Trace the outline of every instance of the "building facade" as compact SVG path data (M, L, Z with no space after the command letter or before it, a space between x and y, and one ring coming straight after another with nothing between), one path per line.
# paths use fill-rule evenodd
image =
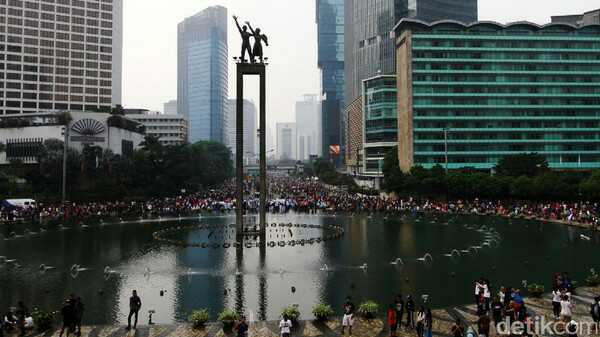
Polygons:
M318 66L321 71L322 111L321 122L322 128L321 153L325 156L329 156L329 146L338 145L343 149L346 143L344 130L346 129L347 121L343 112L345 106L344 87L344 0L316 0L317 13L316 18L318 34Z
M228 91L228 71L227 22L228 18L227 9L221 6L209 7L195 15L186 19L178 25L178 95L177 99L178 113L182 114L188 119L188 141L192 143L202 140L225 142L224 133L224 121L227 107Z
M295 112L296 116L297 150L297 159L303 161L308 160L312 156L320 156L322 152L321 142L322 138L321 129L321 102L318 95L304 95L302 99L296 102Z
M139 148L144 139L144 126L126 117L104 113L80 112L69 112L71 119L67 126L68 130L67 146L80 152L86 147L97 146L104 150L111 150L115 155L128 156L132 155L134 150ZM6 148L0 159L0 164L7 164L17 161L27 164L33 164L37 163L39 152L44 141L52 139L65 140L65 126L60 121L59 115L52 113L33 113L19 120L20 125L15 127L0 127L0 142L5 144ZM4 117L3 122L12 123L7 120L15 117Z
M243 146L244 152L243 157L246 162L255 162L258 153L257 136L258 138L257 109L253 101L244 99L243 104L243 114L244 118L243 123ZM228 99L228 109L226 121L226 144L234 155L236 154L236 99Z
M187 121L183 115L173 114L162 114L158 112L147 111L147 112L140 114L129 114L125 117L140 123L145 126L146 134L147 135L157 138L162 145L169 146L179 145L187 143Z
M278 160L297 160L296 153L296 123L277 123L277 145L276 152Z
M164 114L178 114L178 109L177 100L171 100L169 101L164 103L163 106L163 110Z
M0 55L3 67L0 71L4 84L3 89L0 93L0 115L31 113L60 110L86 111L110 110L111 107L121 103L122 31L122 0L32 1L0 1L0 14L2 31L0 47Z
M362 174L373 177L382 178L383 176L382 168L384 158L388 151L397 145L397 96L396 79L395 75L380 75L373 78L364 80L363 83L363 104L362 109L363 147Z
M545 156L552 169L587 169L600 167L600 46L600 25L577 26L557 23L542 26L525 22L503 25L490 22L478 22L467 25L452 21L442 21L430 24L421 21L404 19L396 27L398 105L398 153L401 169L406 171L415 165L430 167L438 164L452 168L472 167L479 169L492 169L503 156L534 152Z
M362 174L363 142L363 109L362 96L353 101L346 109L348 116L347 141L348 139L346 154L346 160L347 172L355 176Z
M588 25L593 24L600 24L600 8L595 10L589 11L582 14L576 15L570 15L552 16L551 19L552 23L565 23L580 26Z

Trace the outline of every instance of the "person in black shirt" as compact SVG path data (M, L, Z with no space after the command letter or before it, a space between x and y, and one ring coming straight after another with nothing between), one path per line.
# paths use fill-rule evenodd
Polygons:
M66 329L66 336L68 337L70 333L74 330L73 326L74 322L74 303L72 299L66 299L61 309L61 313L63 322L61 330L58 337L62 337Z
M348 327L349 335L352 335L353 315L354 315L355 307L353 303L351 302L351 298L347 297L345 302L343 306L344 316L343 315L342 329L341 334L344 335L345 326L346 327Z
M414 319L415 303L411 295L408 295L407 298L406 304L407 320L406 327L409 328L414 329L415 325Z
M504 308L503 304L500 300L499 297L495 297L493 302L492 303L492 312L494 323L497 325L502 319Z
M77 335L81 337L81 331L82 319L84 311L84 305L82 301L81 297L77 297L77 298L74 303L73 310L74 323Z
M237 332L237 337L247 337L248 335L248 331L249 327L246 321L246 320L245 316L241 316L239 323L238 323L236 328Z
M140 297L138 297L136 289L132 291L132 297L131 295L129 303L130 311L128 317L128 324L127 329L130 330L131 328L131 317L135 315L133 328L136 329L138 318L138 314L142 304L141 301Z
M18 325L20 329L20 336L24 336L26 332L25 329L25 318L29 316L29 312L27 308L22 301L19 301L17 307L16 315L17 317Z
M397 328L396 326L397 329L401 328L404 311L404 301L402 295L403 294L398 294L394 302L394 307L396 314L396 322Z

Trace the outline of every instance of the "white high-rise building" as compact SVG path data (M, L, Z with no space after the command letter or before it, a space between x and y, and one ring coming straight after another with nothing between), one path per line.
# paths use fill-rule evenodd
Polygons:
M257 137L258 133L257 132L258 127L257 122L257 111L256 106L253 101L245 99L243 103L243 113L244 117L243 124L243 140L244 152L243 157L250 161L255 158L258 152L257 145L258 142ZM236 99L228 99L228 107L225 122L227 133L226 139L227 139L226 144L235 155L236 151Z
M171 100L163 104L164 114L170 114L168 115L174 114L178 114L178 111L177 100Z
M321 146L322 137L321 114L321 102L318 95L304 95L301 100L296 102L296 122L297 144L297 160L308 160L311 155L315 155L320 156L322 151Z
M109 111L111 107L121 103L122 55L122 31L123 5L121 0L0 0L0 26L2 30L0 48L0 55L4 66L0 71L5 86L0 93L0 115L29 113L58 110L89 111Z
M297 158L296 153L296 123L277 123L277 158L280 160L294 160Z

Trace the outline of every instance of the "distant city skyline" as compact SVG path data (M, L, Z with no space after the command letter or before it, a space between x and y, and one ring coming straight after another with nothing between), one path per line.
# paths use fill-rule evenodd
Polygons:
M247 0L210 0L171 2L160 0L129 0L124 2L123 83L123 102L125 106L140 107L162 111L164 102L177 97L177 23L212 5L221 4L229 9L229 59L238 54L240 40L230 15L235 14L243 21L248 20L260 26L269 37L270 46L265 49L265 55L271 58L268 70L267 114L269 127L275 131L276 123L294 120L295 105L297 98L307 93L318 93L320 89L320 79L317 64L317 29L315 21L315 1ZM479 19L497 21L502 23L523 20L539 23L549 23L552 16L583 13L600 7L588 0L573 0L567 3L560 0L507 0L500 2L496 0L479 0ZM235 83L232 60L229 65L229 97L233 96ZM258 89L255 94L246 96L258 102ZM249 88L259 87L248 78Z

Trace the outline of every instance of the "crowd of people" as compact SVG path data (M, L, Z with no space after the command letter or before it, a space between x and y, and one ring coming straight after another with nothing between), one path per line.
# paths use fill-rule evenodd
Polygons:
M382 213L388 215L407 213L487 214L508 217L526 217L570 223L579 223L596 229L600 228L600 204L588 202L573 203L561 202L519 202L515 201L463 200L444 201L427 199L407 198L399 198L351 193L344 189L326 185L314 178L271 177L270 181L267 211L273 213L298 212L321 213L346 213L350 214L365 213L369 214ZM25 221L73 221L84 222L92 218L101 219L112 218L129 219L190 216L209 213L229 213L236 209L235 185L231 182L219 189L195 193L187 193L174 197L153 199L142 201L114 201L56 204L38 203L35 207L23 208L0 206L0 222L20 220ZM260 205L256 180L250 180L244 183L245 197L243 204L245 212L258 212Z
M29 309L25 305L23 301L19 301L16 307L12 307L7 310L0 321L0 337L4 336L5 332L8 333L14 332L19 334L21 336L25 335L27 331L33 330L34 326L34 321L31 313Z

